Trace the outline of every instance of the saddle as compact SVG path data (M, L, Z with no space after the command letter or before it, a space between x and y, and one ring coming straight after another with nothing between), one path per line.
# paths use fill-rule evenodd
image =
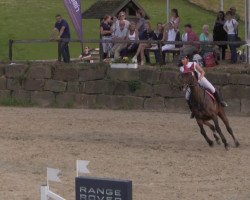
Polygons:
M215 101L216 103L216 100L213 94L209 91L205 89L205 92L210 96L214 103Z

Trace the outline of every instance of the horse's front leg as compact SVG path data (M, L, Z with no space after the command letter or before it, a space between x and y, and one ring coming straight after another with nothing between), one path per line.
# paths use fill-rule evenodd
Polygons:
M220 108L220 110L218 114L219 117L221 118L225 125L227 129L227 130L233 139L235 143L235 146L238 147L239 147L240 143L239 142L234 135L232 128L230 126L229 122L225 113L223 109L224 108Z
M215 126L216 130L220 136L222 141L224 144L226 150L228 150L229 146L221 130L219 126L218 117L216 116L214 116L212 120L214 121Z
M212 147L214 143L213 142L207 135L205 130L203 126L203 120L197 119L196 120L200 128L200 131L203 136L209 145L211 147Z
M220 138L217 136L215 126L210 123L207 121L203 121L203 123L209 127L213 132L213 135L218 145L219 143L220 145Z

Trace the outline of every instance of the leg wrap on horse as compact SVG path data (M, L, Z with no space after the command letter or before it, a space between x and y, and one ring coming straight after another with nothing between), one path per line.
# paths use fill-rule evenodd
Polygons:
M187 100L187 103L191 112L190 118L193 119L194 118L194 114L192 110L192 105L190 100Z

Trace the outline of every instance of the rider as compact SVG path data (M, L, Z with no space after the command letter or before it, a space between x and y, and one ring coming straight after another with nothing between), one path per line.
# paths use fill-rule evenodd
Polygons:
M183 56L181 59L180 69L181 73L194 73L194 75L198 80L199 85L203 87L213 93L213 94L216 99L216 101L224 107L226 107L228 106L226 102L223 101L218 92L212 84L204 77L205 73L204 71L198 63L194 62L190 62L190 57L188 54L187 56ZM192 111L192 105L190 101L190 97L191 91L189 87L186 91L186 93L185 97L189 106L190 110ZM194 118L194 114L192 112L191 116L191 118Z

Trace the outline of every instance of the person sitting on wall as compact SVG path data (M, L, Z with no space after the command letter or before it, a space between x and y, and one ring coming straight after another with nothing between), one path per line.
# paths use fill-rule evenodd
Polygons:
M136 24L133 22L131 22L129 28L126 38L128 40L132 42L130 43L128 43L126 47L122 49L120 55L121 53L121 57L127 57L132 54L136 53L137 49L139 45L138 43L133 43L134 41L138 41L139 39L139 34L137 29L136 28Z
M158 22L155 31L154 29L153 40L157 41L161 41L163 37L163 24L159 22ZM158 65L161 61L161 57L160 53L158 49L158 43L157 45L156 43L152 45L154 46L150 48L156 51L154 51L155 56L155 60ZM147 51L146 49L145 51Z
M203 25L202 29L202 33L200 35L199 40L202 42L212 42L213 40L213 36L209 31L209 25L205 24L206 25ZM203 55L210 52L214 52L213 45L202 45L201 48L200 52L201 56L205 56Z
M124 21L125 25L124 24L125 29L128 29L130 24L130 23L126 18L126 13L122 11L118 14L118 17L117 18L115 17L112 18L114 19L113 22L111 29L113 30L113 35L115 34L116 30L120 28L119 22L122 21Z
M128 29L126 27L126 22L123 20L118 20L119 22L119 28L115 29L114 33L113 38L114 45L111 50L111 54L114 55L114 59L119 59L120 57L120 53L123 48L126 47L126 43L119 43L119 41L125 40L127 35Z
M93 63L93 59L91 54L90 51L89 47L86 46L84 49L83 53L79 56L80 60L84 62L85 63Z
M147 48L151 48L152 46L150 42L146 42L148 43L140 43L136 53L135 55L132 59L133 62L137 63L137 57L140 55L141 62L140 65L144 65L144 56L145 58L144 50ZM154 32L152 31L150 22L147 22L145 25L145 30L142 35L141 40L147 40L149 41L153 39Z
M197 35L192 29L192 25L191 24L187 24L183 27L185 27L185 32L182 36L182 41L187 42L194 42L199 40L199 39ZM187 44L189 45L182 45L184 46L180 48L181 52L180 50L180 57L182 57L188 55L192 55L199 50L199 45L193 45Z
M173 22L170 22L165 26L162 40L164 42L162 43L167 42L171 42L176 41L177 37L177 33L179 37L179 35L178 31L175 27ZM166 52L169 50L171 50L175 48L175 44L164 44L162 47L162 53L163 63L165 63Z

